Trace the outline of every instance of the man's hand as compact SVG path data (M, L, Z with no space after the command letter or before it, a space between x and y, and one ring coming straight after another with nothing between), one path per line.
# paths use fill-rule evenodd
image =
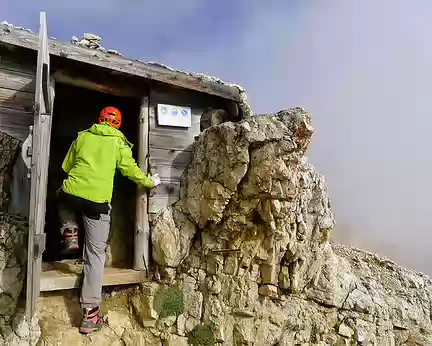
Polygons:
M156 173L154 174L149 177L152 182L154 187L156 187L156 186L160 185L161 181L159 176L158 173Z

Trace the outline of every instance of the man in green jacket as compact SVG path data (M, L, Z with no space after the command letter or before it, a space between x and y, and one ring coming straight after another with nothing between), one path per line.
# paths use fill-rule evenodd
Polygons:
M106 107L100 114L98 123L86 130L79 133L77 138L72 144L64 160L62 167L68 176L64 181L59 193L59 212L62 225L61 230L64 241L64 250L67 254L79 251L78 238L78 218L82 216L85 231L83 252L84 268L84 276L81 290L80 303L84 312L79 331L86 334L100 329L103 323L100 314L101 294L105 261L106 256L105 252L109 233L110 221L111 202L113 189L113 181L116 168L124 175L143 188L153 188L161 183L158 174L147 177L137 165L132 155L132 145L119 130L121 123L121 114L119 110L113 107Z

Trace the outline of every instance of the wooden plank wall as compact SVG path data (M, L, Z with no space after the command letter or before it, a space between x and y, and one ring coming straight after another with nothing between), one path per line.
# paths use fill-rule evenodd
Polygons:
M32 125L33 121L32 109L34 100L35 82L35 69L21 64L16 63L11 59L9 55L5 55L0 49L0 131L8 134L22 141L27 137L29 130L29 125Z
M195 106L192 101L189 93L177 93L155 89L152 89L150 93L149 150L149 159L150 167L158 172L161 178L162 184L157 187L155 192L149 199L149 213L154 214L164 207L173 204L179 199L180 191L180 180L183 173L189 164L192 156L192 145L194 138L200 133L199 122L203 109ZM180 128L161 126L157 126L157 103L171 104L191 107L192 111L192 128Z
M29 54L17 49L12 52L0 47L0 131L8 134L24 142L29 133L29 126L33 124L33 117L32 110L34 101L36 61L36 54ZM29 203L30 181L27 177L27 169L20 155L19 155L13 171L13 180L11 186L11 199L9 207L9 212L27 217L29 210Z
M204 110L210 106L214 106L215 99L204 94L190 91L171 89L153 88L150 92L149 151L149 157L150 168L155 170L159 173L162 183L149 198L149 214L157 213L161 209L178 201L180 194L180 183L182 175L190 163L192 158L192 148L195 136L199 135L200 131L200 118ZM191 107L192 113L192 126L189 128L182 128L162 126L157 125L157 104L161 103L174 105Z

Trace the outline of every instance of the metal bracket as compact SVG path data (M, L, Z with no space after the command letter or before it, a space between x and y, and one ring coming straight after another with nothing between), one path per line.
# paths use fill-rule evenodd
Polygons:
M33 255L35 259L41 256L45 250L46 242L46 234L44 233L40 233L42 234L35 234L34 237L34 250Z
M149 275L149 271L148 264L145 258L145 256L143 253L143 261L145 268L144 268L146 272L146 276L147 276Z
M27 178L30 178L31 168L32 155L33 135L33 126L29 126L29 134L24 142L22 146L21 155L25 165L26 166L28 171L27 176Z

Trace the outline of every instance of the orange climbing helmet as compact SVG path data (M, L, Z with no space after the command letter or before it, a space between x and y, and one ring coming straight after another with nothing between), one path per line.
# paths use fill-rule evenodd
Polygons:
M121 113L117 108L113 107L107 107L102 110L100 114L98 123L101 124L105 122L106 122L111 126L117 129L119 129L122 123L122 117Z

